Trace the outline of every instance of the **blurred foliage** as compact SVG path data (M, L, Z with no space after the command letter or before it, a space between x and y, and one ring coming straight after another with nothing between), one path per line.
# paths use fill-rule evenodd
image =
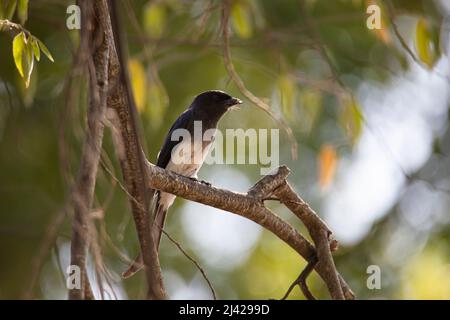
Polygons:
M402 75L415 63L399 42L393 30L384 1L346 0L308 0L303 1L233 0L231 10L231 53L236 70L253 93L267 101L290 125L300 146L298 161L291 159L286 135L280 134L280 163L286 163L293 171L290 181L319 214L340 164L351 158L365 128L364 110L354 93L362 82L387 83L395 75ZM72 71L72 62L79 40L78 31L66 29L66 8L74 1L60 0L19 1L0 0L0 18L19 24L24 29L12 34L3 28L0 34L0 210L0 298L21 298L34 272L30 267L46 234L46 229L63 207L78 166L85 122L87 73ZM128 38L132 84L150 160L154 161L168 128L198 92L220 88L244 99L229 77L223 64L220 33L221 9L219 1L147 0L124 0L121 11ZM422 245L414 249L399 266L384 258L388 236L404 227L396 204L357 244L341 248L336 254L336 265L360 298L450 298L448 277L450 236L448 225L429 230ZM204 265L221 298L280 298L306 264L294 251L264 231L244 261L231 270L223 270L203 259L199 262ZM105 209L104 227L114 245L100 237L107 267L120 274L125 267L117 255L117 248L133 257L138 247L126 196L105 170L100 170L97 185L95 207ZM439 37L444 18L437 1L421 0L392 0L396 15L415 21L401 29L406 42L422 64L431 70L443 54ZM67 259L67 244L70 239L70 219L66 218L58 233L56 244L45 260L35 291L37 298L64 298L63 270L58 261ZM267 115L246 101L245 107L226 116L221 122L220 128L272 128L276 126ZM198 276L197 269L173 246L164 238L161 251L163 269L175 273L187 283ZM179 198L171 210L167 230L196 256L194 246L180 220L185 202ZM366 286L366 267L371 264L380 264L383 271L383 290L368 290ZM381 7L383 29L370 31L366 26L366 7L374 3ZM129 298L142 297L143 273L122 283ZM121 179L110 136L106 131L104 163ZM253 181L259 178L259 169L256 165L232 166L237 173ZM315 273L309 280L312 291L320 298L327 297L326 288ZM298 221L278 205L273 209L305 233ZM435 148L436 155L450 143L447 130ZM211 165L199 173L204 176L217 169ZM291 298L302 298L297 289ZM40 57L42 52L53 63ZM425 167L435 162L430 157Z
M319 184L323 190L329 186L333 179L336 171L337 163L337 156L336 149L331 145L323 145L320 150L319 157Z
M412 259L412 260L406 267L403 276L404 277L401 290L401 297L409 299L449 299L450 293L450 279L448 275L450 271L450 266L448 262L448 251L438 246L433 248L429 248L425 250Z
M437 28L433 28L433 30L431 30L426 20L421 19L417 22L416 31L416 44L418 55L421 61L426 64L429 68L433 67L439 57L439 49L438 38L439 33Z

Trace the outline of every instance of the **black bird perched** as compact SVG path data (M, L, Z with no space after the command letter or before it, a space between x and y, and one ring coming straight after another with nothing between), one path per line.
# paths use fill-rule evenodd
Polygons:
M170 129L166 137L162 148L158 156L157 166L185 176L195 178L203 163L213 141L213 137L207 141L202 140L205 132L210 129L216 129L219 120L231 107L242 103L242 101L222 91L216 90L210 90L202 93L196 96L189 108L179 116ZM154 220L152 228L152 235L156 246L158 249L164 223L168 208L171 206L175 199L175 195L157 191L154 200ZM142 268L142 261L140 255L135 261L122 275L125 278L129 277L138 271ZM185 129L189 133L190 139L175 140L177 133L177 129ZM198 120L201 124L201 134L194 134L195 125ZM189 154L182 154L188 149Z

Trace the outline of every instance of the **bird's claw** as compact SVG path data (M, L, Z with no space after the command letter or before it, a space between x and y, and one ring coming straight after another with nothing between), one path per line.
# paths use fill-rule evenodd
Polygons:
M200 180L194 177L190 177L188 178L194 181L199 182L202 184L204 184L210 187L211 185L212 184L208 182L203 180Z
M213 186L211 184L211 183L208 182L203 180L200 180L201 183L207 185L209 187Z

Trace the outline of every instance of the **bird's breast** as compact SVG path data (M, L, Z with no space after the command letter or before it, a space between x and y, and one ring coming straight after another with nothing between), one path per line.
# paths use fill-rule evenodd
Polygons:
M213 138L211 141L206 141L202 139L193 140L191 141L183 141L178 144L174 147L172 151L170 160L166 168L167 169L182 175L190 177L195 176L200 169L208 153L212 143Z

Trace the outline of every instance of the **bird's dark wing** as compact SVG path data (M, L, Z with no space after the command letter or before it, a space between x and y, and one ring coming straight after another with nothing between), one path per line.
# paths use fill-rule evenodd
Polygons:
M167 135L162 148L158 156L157 164L156 165L162 168L166 168L170 160L172 151L175 146L183 140L177 141L172 141L171 138L173 132L177 129L190 129L193 125L194 118L192 109L188 109L182 113L174 123L170 129Z

